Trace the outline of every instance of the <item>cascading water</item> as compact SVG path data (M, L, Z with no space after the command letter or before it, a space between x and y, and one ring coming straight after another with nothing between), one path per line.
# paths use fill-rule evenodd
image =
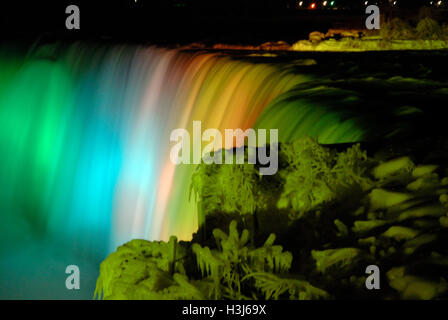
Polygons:
M76 44L68 47L43 46L22 59L3 56L0 62L0 147L2 154L0 161L0 203L3 238L1 257L8 255L7 247L21 250L34 241L43 241L42 247L62 246L64 252L73 250L84 256L95 257L94 261L99 261L121 244L134 238L166 241L172 234L181 239L190 239L197 226L194 200L189 201L189 184L195 165L174 165L169 161L170 133L175 128L185 128L190 131L194 120L202 120L202 129L213 128L219 129L278 128L281 140L290 140L304 134L321 135L325 142L347 142L359 140L363 135L349 119L338 134L337 129L342 116L308 105L302 109L293 88L310 79L294 72L287 64L254 63L219 53L189 52L156 48L120 46L95 48ZM4 276L18 269L16 263L0 258ZM21 264L35 262L37 253L28 253L19 260ZM42 269L51 262L41 259ZM72 259L64 264L78 263Z

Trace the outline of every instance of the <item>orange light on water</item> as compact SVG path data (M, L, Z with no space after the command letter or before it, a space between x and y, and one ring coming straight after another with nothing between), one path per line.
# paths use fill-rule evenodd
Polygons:
M314 3L313 2L310 6L311 9L315 9L316 8L316 4Z

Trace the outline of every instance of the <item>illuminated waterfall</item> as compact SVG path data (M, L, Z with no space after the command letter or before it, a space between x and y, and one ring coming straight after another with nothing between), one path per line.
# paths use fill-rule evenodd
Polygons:
M325 108L318 110L308 104L301 109L300 103L294 103L294 88L309 78L296 74L285 64L256 63L218 53L192 52L154 48L121 46L96 48L75 44L68 47L44 46L30 53L23 60L3 57L0 63L0 147L2 151L0 162L0 176L2 221L26 221L34 232L74 246L85 248L102 256L115 249L117 245L135 238L167 240L172 233L182 239L189 239L197 227L196 209L193 200L188 200L190 180L195 165L174 165L169 161L170 133L175 128L191 129L193 120L201 120L203 128L232 129L238 128L245 129L257 126L261 128L278 128L283 141L308 133L319 136L326 142L345 142L358 140L362 136L350 120L343 125L343 134L336 134L342 115L327 112Z

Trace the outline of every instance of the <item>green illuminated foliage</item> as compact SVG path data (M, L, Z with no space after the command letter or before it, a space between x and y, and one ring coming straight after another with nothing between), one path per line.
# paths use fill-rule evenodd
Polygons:
M325 273L332 269L345 270L355 266L357 261L360 257L362 255L362 251L356 248L340 248L336 249L330 249L322 251L312 250L312 256L315 261L316 265L316 269L320 272Z
M433 19L432 19L428 17L425 18L420 20L417 25L416 27L416 31L420 39L424 39L435 40L443 38L443 31L442 27L438 24L438 22Z
M258 172L252 164L230 164L219 165L213 164L209 165L201 163L192 177L192 182L190 188L190 192L194 192L197 201L201 201L202 209L205 214L216 211L227 212L236 212L242 215L251 214L255 211L257 203L256 194L257 192L256 187L257 183L260 178Z
M263 293L266 300L272 299L277 300L283 295L288 294L288 298L291 300L307 300L324 299L329 298L329 294L325 291L313 286L308 281L292 278L286 278L270 273L259 272L248 275L246 278L251 278L255 279L255 286Z
M192 250L196 256L197 265L204 277L210 276L215 286L213 293L215 298L225 297L226 298L239 299L243 298L242 291L243 281L243 277L254 272L269 272L282 273L286 272L290 269L292 261L292 255L288 252L283 252L282 246L274 245L275 235L271 234L262 247L254 249L247 245L249 238L249 231L245 229L239 234L236 221L232 221L229 227L229 234L224 233L221 229L214 229L213 234L218 246L219 250L211 250L198 244L193 244Z
M441 40L446 39L447 35L444 31L444 26L442 26L435 20L429 16L422 16L419 20L415 28L405 21L396 17L383 22L380 29L380 35L383 40Z
M363 190L367 190L371 188L373 184L372 180L368 177L366 173L371 161L369 161L366 151L362 151L359 144L356 144L349 148L344 152L338 153L336 157L336 163L332 169L332 172L338 182L347 188L351 188L353 186L359 186Z
M186 287L181 275L185 275L185 271L183 262L183 258L187 255L186 248L178 245L175 237L172 237L168 243L164 242L151 242L144 240L133 240L121 246L104 261L102 263L100 269L100 275L98 279L94 297L108 299L178 299L185 296L196 299L199 298L198 293L190 290L190 294L185 294L177 287L181 286Z
M193 193L197 202L198 212L198 225L205 230L206 226L206 219L207 215L217 212L222 213L235 213L243 216L243 222L246 215L254 215L257 209L257 205L263 206L262 202L259 198L259 185L261 177L253 164L249 164L246 159L245 164L210 164L200 163L192 177L190 188L190 198ZM255 235L255 226L252 224L252 234Z
M278 175L260 178L255 165L199 165L192 179L191 190L194 194L203 220L217 228L201 237L194 236L191 242L178 242L173 236L169 243L134 240L120 247L102 263L95 296L106 299L320 299L345 297L348 293L356 297L369 298L372 293L365 290L365 267L374 264L383 268L388 277L379 294L393 298L406 298L428 299L445 296L447 291L446 278L447 252L445 248L448 200L448 177L438 177L446 172L441 165L415 165L409 156L393 153L382 161L373 160L356 144L342 152L321 145L310 137L280 145ZM256 240L244 217L258 218L259 227ZM419 266L430 266L426 273ZM220 226L228 226L228 232L223 231ZM402 267L404 259L410 268ZM275 244L277 234L280 245Z
M294 216L298 218L302 217L305 212L315 209L324 204L343 196L348 193L354 188L360 188L364 190L371 188L373 184L366 174L366 171L369 164L366 153L362 151L358 145L351 147L345 152L338 153L332 152L329 149L319 145L317 141L310 138L303 138L290 144L282 145L281 152L285 157L288 163L288 167L280 172L285 181L283 191L278 203L278 208L290 208L294 210Z
M269 299L275 299L284 298L283 294L286 289L294 299L309 297L325 296L318 289L313 287L307 282L293 278L286 280L285 276L291 267L293 257L291 253L283 250L282 246L274 245L275 235L271 234L261 247L255 248L249 244L249 232L246 228L239 233L236 221L232 221L229 226L229 232L226 233L220 229L214 229L213 234L217 244L217 249L212 249L194 242L190 248L178 244L174 236L169 243L161 242L151 242L143 240L134 240L120 247L102 263L95 293L95 298L112 299L247 299L258 298L262 295ZM186 269L193 275L198 268L200 279L187 275ZM190 264L196 259L196 269ZM275 274L282 277L277 278Z
M261 183L261 177L254 165L249 164L221 165L213 165L200 164L192 178L190 190L194 192L198 207L199 225L204 225L207 215L217 212L224 213L235 213L243 215L253 214L258 210L266 210L269 197L264 196L268 193L272 193L274 187L280 195L276 201L278 209L292 209L289 215L295 219L300 218L307 212L314 210L327 203L341 199L355 189L366 191L373 187L373 183L367 174L367 170L371 165L372 161L368 159L366 152L361 150L360 145L354 145L343 152L338 153L321 145L314 139L307 137L289 143L285 143L280 146L280 156L287 165L279 170L278 174L282 181L281 186L275 185L269 186ZM252 229L253 235L256 230Z
M331 173L331 163L332 157L328 149L320 147L317 142L309 138L294 141L291 145L282 146L281 152L285 155L289 165L287 169L281 172L285 179L284 189L279 202L279 207L287 208L290 207L300 215L319 204L333 199L334 195L329 177Z
M405 21L399 18L392 18L392 19L385 21L381 24L380 35L383 40L398 40L415 39L415 32L411 26Z

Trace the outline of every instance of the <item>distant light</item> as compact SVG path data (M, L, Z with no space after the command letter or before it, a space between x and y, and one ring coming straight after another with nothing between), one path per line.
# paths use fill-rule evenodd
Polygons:
M433 1L431 1L430 3L432 6L433 2Z
M299 4L299 6L302 6L303 5L303 1L300 1Z
M314 3L313 3L310 5L311 9L315 9L316 8L316 4Z
M394 1L393 4L393 5L397 5L396 4L397 1Z
M368 1L365 1L364 4L367 5L368 3Z
M438 3L439 7L442 3L442 1L438 1L437 5Z
M323 1L323 6L326 6L327 5L327 1Z
M333 6L335 3L335 1L331 1L330 4L330 6Z

